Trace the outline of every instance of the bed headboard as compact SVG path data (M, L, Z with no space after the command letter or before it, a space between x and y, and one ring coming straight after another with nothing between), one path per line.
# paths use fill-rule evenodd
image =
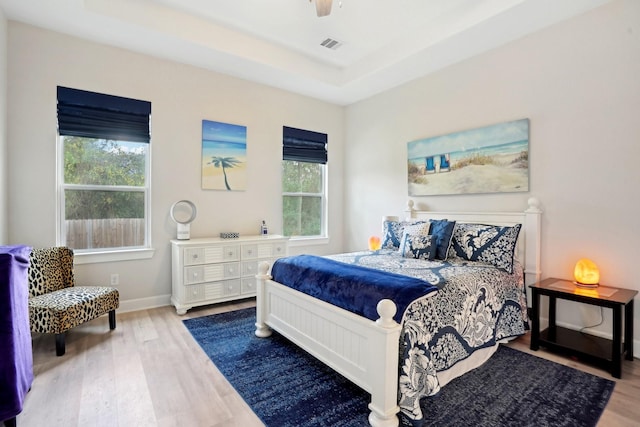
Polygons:
M541 262L540 258L541 238L541 218L542 212L538 198L529 198L527 209L521 212L444 212L421 210L414 209L414 201L408 200L406 214L407 219L444 219L464 223L475 223L493 225L512 226L516 224L523 224L518 239L516 254L525 269L525 283L529 285L541 279Z

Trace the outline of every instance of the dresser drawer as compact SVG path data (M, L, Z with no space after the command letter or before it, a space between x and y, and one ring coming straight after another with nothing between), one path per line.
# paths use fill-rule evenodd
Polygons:
M287 255L287 243L283 242L278 242L273 244L273 251L272 255L273 257L278 258L283 257Z
M204 273L204 266L193 266L191 267L185 267L184 272L184 281L186 285L201 283L205 282Z
M238 245L230 245L228 246L224 246L223 249L223 260L226 261L236 261L240 260L240 246Z
M232 278L237 278L241 276L241 267L239 262L234 262L236 263L227 263L223 264L223 268L224 270L223 274L225 279Z
M269 243L263 243L242 245L242 259L268 258L273 257L280 257L286 255L286 242L271 242Z
M201 285L203 289L204 300L212 300L224 297L224 281L217 281L219 282L207 283Z
M195 302L204 300L204 286L199 284L197 285L188 286L184 287L183 294L184 292L183 298L185 302Z
M241 291L241 281L238 279L234 280L227 280L223 282L223 294L224 296L228 296L239 295Z
M258 245L256 244L244 244L241 248L241 255L242 259L256 259L258 256Z
M257 260L253 260L251 261L243 261L242 264L242 276L254 276L258 273L258 269L259 261Z
M233 263L211 264L197 266L185 267L185 285L214 281L232 278L240 277L240 263Z
M241 286L241 282L238 278L233 280L227 280L202 284L196 286L201 286L203 289L202 293L205 300L213 300L229 296L238 295L240 294Z
M259 258L268 258L273 256L275 243L265 243L263 244L258 244L257 247L257 253Z
M213 300L225 297L232 296L240 294L241 286L241 282L238 278L234 280L227 280L216 282L203 284L203 294L205 300Z
M226 246L197 247L184 249L184 266L193 265L197 265L213 263L217 263L225 261L236 261L240 259L239 245L230 245Z
M244 277L243 279L242 277L241 293L244 294L255 294L257 290L257 286L255 277Z

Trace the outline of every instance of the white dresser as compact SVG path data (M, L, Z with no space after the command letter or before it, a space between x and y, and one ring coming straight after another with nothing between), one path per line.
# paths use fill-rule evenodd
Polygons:
M271 264L278 258L286 256L288 252L288 237L275 235L261 236L256 235L232 239L210 238L202 238L186 240L171 240L172 250L172 292L171 303L175 306L177 313L181 315L193 307L237 299L256 296L256 278L259 263L265 261Z

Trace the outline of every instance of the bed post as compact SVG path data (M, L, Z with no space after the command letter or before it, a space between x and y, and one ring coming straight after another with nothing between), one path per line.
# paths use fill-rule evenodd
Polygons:
M374 427L395 427L400 424L397 415L399 411L398 400L398 365L399 361L398 348L401 330L401 326L392 319L398 309L392 300L384 299L377 304L377 311L380 317L375 322L377 327L370 348L383 349L385 354L378 354L371 358L371 373L376 373L371 378L371 397L369 423Z
M408 220L415 218L415 214L414 201L410 199L407 202L407 206L405 210L405 219Z
M542 211L539 206L540 202L537 198L532 197L528 199L528 207L525 211L525 227L526 231L525 250L526 261L524 266L525 272L526 285L539 281L541 278L541 250L540 246L541 236L541 217Z
M272 332L271 328L266 323L267 296L265 290L265 281L273 278L268 273L270 265L265 261L259 264L258 273L256 276L257 287L256 320L255 327L256 325L255 335L261 338L265 338L271 336Z

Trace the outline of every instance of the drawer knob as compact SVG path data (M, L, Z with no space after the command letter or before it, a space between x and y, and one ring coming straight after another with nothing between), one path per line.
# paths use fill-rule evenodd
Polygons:
M248 250L248 254L252 254L252 250L250 250L252 249Z
M232 256L233 254L232 250L231 252L230 250L228 253L229 256Z
M195 253L193 256L193 259L197 259L198 257L197 253L196 255Z
M282 248L278 247L275 249L279 252L282 250L280 249Z

